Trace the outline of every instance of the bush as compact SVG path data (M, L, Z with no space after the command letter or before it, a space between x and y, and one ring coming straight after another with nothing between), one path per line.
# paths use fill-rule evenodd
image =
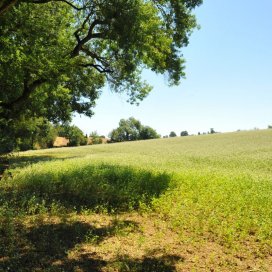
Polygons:
M187 131L182 131L180 134L180 136L188 136L189 135Z

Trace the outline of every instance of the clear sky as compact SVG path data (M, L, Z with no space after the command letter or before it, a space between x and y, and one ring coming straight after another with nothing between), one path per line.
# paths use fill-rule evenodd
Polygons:
M168 87L163 75L158 76L146 71L143 76L154 88L148 97L136 107L126 103L126 97L112 93L105 88L95 108L95 115L91 118L76 116L72 122L79 127L86 133L96 130L99 134L107 135L112 129L117 127L120 119L132 116L140 120L142 124L151 126L162 135L168 135L173 129L177 134L186 129L190 134L200 132L207 131L211 128L221 132L243 129L266 128L272 121L272 0L204 0L204 4L194 11L198 21L201 26L201 30L195 30L190 39L190 44L183 50L186 61L186 79L177 87Z

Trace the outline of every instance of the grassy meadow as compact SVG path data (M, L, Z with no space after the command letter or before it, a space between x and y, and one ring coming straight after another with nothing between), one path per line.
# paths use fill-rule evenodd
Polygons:
M0 271L73 271L77 272L100 271L272 271L272 129L252 131L151 140L124 143L31 151L15 154L10 160L11 164L0 183Z

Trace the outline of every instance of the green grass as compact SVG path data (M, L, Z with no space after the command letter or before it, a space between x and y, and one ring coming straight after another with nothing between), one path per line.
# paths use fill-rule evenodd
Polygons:
M0 217L0 236L5 245L0 247L0 271L6 271L7 267L21 267L21 271L85 271L257 271L269 271L271 264L272 242L272 130L254 131L152 140L126 143L33 151L24 152L12 158L12 167L1 182ZM22 269L24 257L33 260L33 256L43 259L40 263L30 262ZM80 251L83 247L90 254L88 258ZM55 235L56 242L48 245L48 240ZM93 225L94 218L97 225ZM96 251L96 258L92 255Z

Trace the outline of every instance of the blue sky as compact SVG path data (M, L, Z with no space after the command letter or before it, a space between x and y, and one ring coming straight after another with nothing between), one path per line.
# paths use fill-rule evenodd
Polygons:
M194 11L198 21L201 26L201 30L195 30L190 39L190 44L183 51L186 62L186 79L177 87L168 87L164 75L156 75L147 71L142 75L154 88L148 97L137 106L133 106L127 103L125 95L114 94L105 88L94 110L95 114L92 118L77 116L73 119L73 123L82 129L86 134L96 130L99 134L107 135L112 129L117 127L120 119L132 116L141 121L144 125L148 125L154 128L162 135L167 135L173 130L178 134L184 130L193 133L208 131L211 127L220 132L233 131L240 129L266 128L272 121L272 14L272 0L204 0L204 4Z

